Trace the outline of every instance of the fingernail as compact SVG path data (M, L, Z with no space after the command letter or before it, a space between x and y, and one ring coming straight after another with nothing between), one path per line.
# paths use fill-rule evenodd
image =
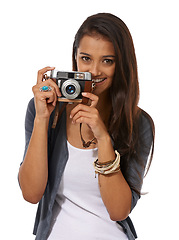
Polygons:
M71 114L70 116L70 120L72 118Z
M86 92L82 92L82 95L85 96L88 94Z

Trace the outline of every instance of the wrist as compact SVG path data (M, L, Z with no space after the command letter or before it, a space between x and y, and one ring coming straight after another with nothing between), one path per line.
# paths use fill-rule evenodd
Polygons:
M106 135L105 138L99 140L98 143L98 158L99 162L106 162L110 160L110 161L115 159L116 158L114 149L113 148L112 142L110 136L111 135Z
M44 127L48 128L49 121L49 117L43 118L45 117L36 116L34 122L34 126L39 126L37 127L41 126L39 127Z
M97 139L98 143L98 146L101 145L104 147L104 145L112 144L111 143L111 138L109 134L107 132L107 134L99 139Z

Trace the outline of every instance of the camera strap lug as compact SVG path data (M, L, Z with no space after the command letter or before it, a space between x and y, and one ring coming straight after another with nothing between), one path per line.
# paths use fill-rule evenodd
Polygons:
M92 79L92 92L91 90L92 94L94 90L95 90L96 86L94 81Z

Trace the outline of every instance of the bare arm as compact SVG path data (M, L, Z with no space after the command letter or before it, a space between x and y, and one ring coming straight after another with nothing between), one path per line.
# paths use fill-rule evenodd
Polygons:
M44 193L47 182L48 174L47 150L47 136L48 124L48 120L44 120L36 118L35 118L33 131L24 161L20 168L19 173L19 179L22 192L25 200L26 200L32 203L36 203L39 202Z
M32 134L30 140L26 154L23 162L20 168L19 173L19 180L22 192L24 199L32 203L36 203L39 202L43 195L46 187L48 176L48 129L49 119L52 112L56 104L57 95L60 95L59 89L55 83L50 79L42 83L43 74L49 70L51 70L54 68L46 67L38 72L37 84L33 88L35 103L36 114L35 116ZM52 87L52 91L48 92L40 92L39 88L46 85Z
M119 221L125 219L131 211L135 206L137 202L140 197L138 193L132 190L124 178L122 172L119 172L106 176L99 174L99 184L102 198L112 220ZM153 132L150 121L145 115L141 115L140 120L140 132L139 132L142 143L140 151L138 153L143 161L143 166L139 163L132 161L129 162L129 166L128 173L131 177L132 183L133 181L134 186L138 186L139 190L142 186L142 180L139 176L139 171L143 177L144 172L144 167L147 163L148 158L153 140ZM113 147L111 141L107 135L98 140L98 157L100 162L108 161L115 158L114 153Z
M138 199L140 197L138 193L131 189L129 185L125 179L121 171L107 175L99 174L99 184L101 196L104 203L111 219L114 221L121 221L127 218L129 214L136 204ZM82 104L77 105L71 112L71 118L73 119L73 123L86 123L91 129L98 142L98 158L99 162L107 162L115 159L115 152L112 145L111 140L105 125L102 120L100 116L99 112L96 107L98 102L98 97L90 93L82 94L87 97L91 100L91 106L86 106ZM148 157L152 140L150 125L148 125L145 120L145 123L139 123L144 124L142 132L141 131L142 140L146 149L142 149L140 153L139 153L144 161L144 165L147 161ZM130 164L129 168L133 175L133 182L140 187L142 182L138 176L138 172L135 170L134 166ZM136 167L141 172L141 176L144 169L140 165L136 163Z
M120 171L117 173L112 174L108 175L105 175L99 174L98 177L101 196L106 207L109 213L110 217L113 221L120 221L126 219L129 214L131 210L132 193L130 188L128 184L124 178L122 172ZM105 140L98 141L98 156L99 162L107 162L107 161L115 159L115 152L114 152L110 137L106 136Z
M99 177L99 183L101 195L103 201L109 214L111 219L115 221L120 221L125 219L129 214L131 210L132 193L130 188L128 184L120 171L120 172L108 175L108 176L100 174ZM71 114L71 118L73 118L73 123L77 122L78 123L82 122L88 124L93 132L97 140L98 144L98 158L99 162L106 162L115 159L115 153L111 141L110 137L96 107L98 101L98 97L90 93L86 93L85 96L89 97L92 101L90 106L85 106L80 104L72 110Z

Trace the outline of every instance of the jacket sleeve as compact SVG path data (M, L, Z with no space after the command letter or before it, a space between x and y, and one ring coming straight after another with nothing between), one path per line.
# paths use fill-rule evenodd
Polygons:
M139 143L137 151L137 156L139 160L140 161L136 161L134 160L129 162L128 174L130 179L130 182L132 182L132 198L131 211L132 211L140 197L140 194L134 189L139 189L139 191L141 191L143 180L144 175L149 157L151 149L151 147L153 143L153 139L154 135L152 126L153 122L149 115L143 111L140 118L139 123Z

